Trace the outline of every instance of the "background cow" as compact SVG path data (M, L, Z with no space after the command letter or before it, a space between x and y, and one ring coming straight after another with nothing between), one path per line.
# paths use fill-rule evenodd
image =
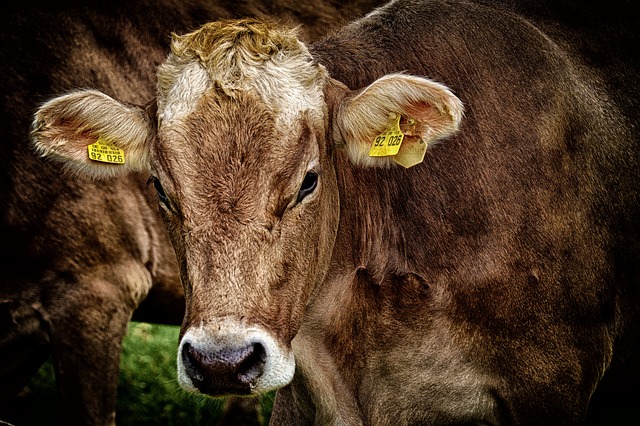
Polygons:
M0 415L40 366L51 354L61 398L60 410L63 424L111 424L114 417L121 340L134 310L144 300L136 314L137 320L180 325L185 307L174 254L159 219L156 198L147 187L147 175L134 175L104 183L69 174L61 176L56 167L36 156L27 140L33 112L47 97L75 88L95 87L130 103L144 103L153 97L156 66L166 58L171 31L188 31L212 18L244 16L277 16L284 22L305 24L304 34L311 39L353 17L366 12L379 1L356 1L345 5L331 1L308 3L293 1L245 2L205 0L181 1L66 1L43 4L27 0L4 5L0 18L0 74L2 154L0 160L0 268L3 276L0 282Z
M573 2L397 0L308 48L287 29L251 20L212 23L174 40L171 57L158 69L157 108L129 105L95 90L75 91L48 101L35 115L34 140L39 151L79 172L102 178L138 170L151 174L180 266L187 302L179 354L179 378L184 388L212 395L253 394L279 388L272 424L579 424L637 406L640 258L638 26L629 2L580 3ZM408 169L393 166L391 159L369 157L370 147L402 130L411 150L447 138L429 149L423 162ZM128 163L115 166L90 161L86 147L102 138L125 152Z

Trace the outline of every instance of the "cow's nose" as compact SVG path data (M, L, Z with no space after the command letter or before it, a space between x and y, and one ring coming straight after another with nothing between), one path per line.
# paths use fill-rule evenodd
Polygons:
M266 357L266 351L261 343L253 343L240 348L227 348L215 350L199 349L185 341L182 348L182 359L186 373L191 379L193 384L200 392L213 396L231 394L245 395L250 394L252 386L263 373Z

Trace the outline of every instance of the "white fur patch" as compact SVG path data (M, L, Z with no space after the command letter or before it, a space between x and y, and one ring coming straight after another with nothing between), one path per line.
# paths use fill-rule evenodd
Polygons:
M295 369L295 360L292 350L282 348L272 336L265 330L257 326L248 327L232 319L227 318L209 326L202 325L189 328L181 340L178 352L177 366L179 383L186 390L198 392L186 371L182 358L182 348L187 342L197 350L204 352L210 351L214 352L228 348L240 348L252 343L260 343L264 348L266 356L263 373L257 380L251 390L253 394L264 393L285 386L292 380Z
M261 48L249 43L234 43L233 37L213 36L203 46L198 44L197 52L188 49L182 50L187 40L198 37L198 31L186 36L174 38L172 52L158 70L158 111L162 121L180 120L193 111L198 99L210 87L220 87L229 97L239 91L255 93L275 113L277 121L285 123L293 121L304 111L311 111L313 116L321 116L324 106L323 89L327 74L324 67L314 62L306 46L294 37L294 32L290 29L283 28L278 30L270 29L272 38L285 37L291 44L269 53L252 51ZM227 26L232 29L236 27L232 23ZM206 32L208 27L206 25L201 31ZM242 24L238 24L238 28L242 31Z
M207 72L196 60L185 64L181 67L172 67L172 75L166 77L173 81L167 93L159 93L158 98L158 113L160 122L168 122L184 120L194 109L198 100L211 85Z
M301 76L327 72L319 65L310 64L310 57L293 56L276 63L270 61L260 65L247 68L248 84L245 90L254 91L277 113L278 119L285 123L294 121L303 111L312 111L314 116L320 116L324 104L323 91L322 91L324 79L320 80L316 84L310 85L301 78Z

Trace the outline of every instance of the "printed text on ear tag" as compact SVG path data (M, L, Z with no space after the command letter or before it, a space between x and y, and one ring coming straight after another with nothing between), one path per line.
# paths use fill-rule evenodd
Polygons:
M121 149L111 144L100 136L96 142L87 146L89 158L94 161L117 164L124 164L125 160L124 151Z
M401 114L395 114L385 131L376 137L369 151L369 156L375 157L382 156L393 156L397 154L404 138L404 134L400 129L399 122L400 124Z

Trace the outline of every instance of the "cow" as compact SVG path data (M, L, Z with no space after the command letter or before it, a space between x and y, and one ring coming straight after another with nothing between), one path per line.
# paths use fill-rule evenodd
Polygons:
M32 140L36 151L64 169L105 182L133 173L150 174L179 265L186 303L178 353L178 378L184 389L213 396L254 395L277 389L271 425L594 424L638 403L639 201L639 114L638 30L630 2L471 0L394 0L315 43L306 43L291 28L260 19L218 20L173 37L170 56L158 67L155 103L136 106L94 89L75 90L45 101L33 117ZM96 154L124 156L123 165L97 161Z
M3 6L0 24L2 122L0 128L3 134L0 179L0 269L4 275L0 283L0 419L6 420L15 396L48 357L52 358L59 394L60 424L114 424L121 341L130 319L173 325L181 325L185 305L176 259L159 214L154 188L149 188L146 174L132 175L108 182L98 182L76 175L60 175L56 167L35 154L28 142L31 117L38 105L48 97L74 88L95 87L131 103L143 103L154 96L155 68L167 55L171 31L189 31L214 18L242 16L269 16L290 25L304 24L304 36L313 39L346 21L369 11L381 1L364 0L342 5L327 1L310 5L289 0L238 2L209 0L139 2L135 1L65 1L36 6L27 1ZM247 405L244 400L229 409L229 413Z

